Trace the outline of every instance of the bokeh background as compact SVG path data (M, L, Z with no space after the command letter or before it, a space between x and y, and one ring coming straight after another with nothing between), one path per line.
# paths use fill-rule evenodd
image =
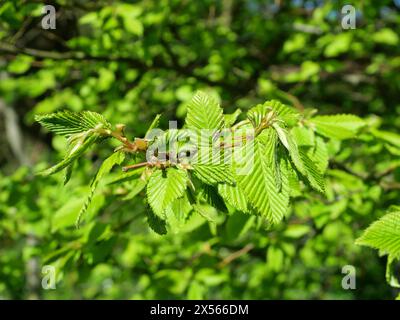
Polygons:
M400 126L400 1L386 0L351 1L357 12L356 29L344 30L341 25L342 1L180 0L108 1L58 0L45 2L56 7L56 29L42 29L42 1L13 0L0 2L0 299L368 299L393 299L398 293L385 283L385 258L381 258L372 250L356 246L354 241L366 227L400 199L400 137L395 134ZM120 201L131 187L128 183L117 187L104 185L96 194L84 226L78 230L73 225L96 169L113 146L104 144L94 149L80 161L68 186L63 188L61 174L45 178L34 176L36 172L61 159L66 145L64 139L51 135L34 122L33 115L64 109L76 111L91 110L102 113L113 123L126 123L129 136L142 136L157 113L163 113L162 126L174 118L183 123L186 103L199 88L215 96L228 113L240 108L244 111L256 104L273 98L301 109L316 108L322 113L352 113L364 117L371 125L394 133L389 140L364 138L330 146L332 161L327 177L329 183L326 199L310 191L298 194L289 218L269 231L257 225L252 217L237 213L222 217L212 226L206 220L190 223L181 230L160 236L151 231L144 218L147 208L143 194L127 202ZM57 272L57 289L45 291L41 285L43 265L55 265ZM357 271L357 290L343 290L341 269L344 265L354 265Z

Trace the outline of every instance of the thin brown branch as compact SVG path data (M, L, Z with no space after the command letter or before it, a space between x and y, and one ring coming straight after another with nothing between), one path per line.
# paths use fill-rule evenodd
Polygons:
M154 58L151 65L148 64L138 59L130 57L111 56L94 56L83 52L75 51L64 52L40 50L38 49L18 47L8 43L0 42L0 52L5 52L15 54L25 54L37 58L45 59L62 60L91 61L118 62L127 62L132 67L144 71L163 69L173 71L198 80L211 86L219 86L237 93L238 88L243 87L243 85L232 84L224 81L216 81L212 80L207 77L199 75L194 72L194 67L184 67L176 65L172 65L160 58Z
M233 261L237 259L251 251L254 247L254 245L252 244L247 244L246 246L239 250L231 254L225 258L220 262L218 266L221 268L224 267L229 264Z
M287 98L291 101L294 107L300 111L304 111L304 106L297 97L287 92L286 94Z
M123 167L122 169L124 172L135 169L147 166L151 165L150 164L149 162L143 162L139 163Z

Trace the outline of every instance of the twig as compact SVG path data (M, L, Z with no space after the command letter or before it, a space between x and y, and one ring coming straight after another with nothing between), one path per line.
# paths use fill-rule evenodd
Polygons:
M288 99L293 103L294 107L300 111L304 111L304 109L305 109L303 105L297 97L287 92L285 93Z
M225 258L220 262L218 266L221 267L223 267L229 264L233 261L246 254L254 248L254 245L252 244L247 244L246 246L239 250L231 254Z
M123 167L122 169L124 172L135 169L147 166L151 165L150 164L149 162L141 162L143 163L139 163Z
M193 77L200 81L212 86L220 86L235 92L240 85L221 81L216 81L212 80L207 77L196 74L195 73L192 67L191 68L172 65L159 58L154 58L151 65L149 65L138 59L131 57L107 56L94 56L83 52L75 51L63 52L42 50L30 48L20 48L11 44L3 42L0 42L0 51L16 54L25 54L33 57L46 59L61 60L91 61L118 62L127 62L132 67L144 71L161 69L170 70L188 76Z

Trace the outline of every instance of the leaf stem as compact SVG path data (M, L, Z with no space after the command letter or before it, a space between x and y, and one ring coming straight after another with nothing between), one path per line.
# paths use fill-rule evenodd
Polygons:
M123 167L122 169L124 172L135 169L143 167L150 165L150 163L148 162L143 162L139 163Z

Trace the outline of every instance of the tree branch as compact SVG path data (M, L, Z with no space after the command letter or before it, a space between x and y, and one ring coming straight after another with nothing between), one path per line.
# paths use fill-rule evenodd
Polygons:
M14 54L25 54L37 58L59 60L93 61L118 62L123 62L127 63L132 67L144 71L163 69L173 71L189 77L193 77L202 82L211 86L219 86L233 92L237 92L239 87L248 90L250 89L248 85L238 84L233 84L223 81L216 81L212 80L207 77L196 74L193 67L188 68L177 65L171 65L159 58L153 60L151 66L138 59L130 57L111 56L94 56L83 52L75 51L60 52L56 51L49 51L30 48L21 48L4 42L0 42L0 52L4 52Z
M254 248L254 245L252 244L247 244L246 246L239 250L231 254L225 258L219 263L219 267L224 267L229 264L233 261L246 254Z

